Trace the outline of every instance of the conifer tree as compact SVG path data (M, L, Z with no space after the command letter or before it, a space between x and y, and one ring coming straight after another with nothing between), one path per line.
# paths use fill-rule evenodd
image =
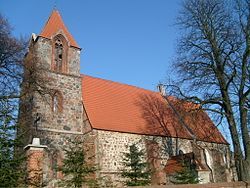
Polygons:
M12 118L11 114L9 113L13 113L5 109L1 108L0 125L0 187L15 187L19 186L24 183L24 174L22 170L21 171L22 166L22 162L25 160L24 153L19 153L19 155L14 155L14 148L19 146L20 142L19 143L19 139L14 137L14 132L16 128L16 124Z
M188 162L190 161L184 161L183 159L183 169L180 171L176 172L176 174L172 177L174 178L172 182L172 183L177 184L195 184L199 183L199 178L198 180L197 172L195 170L195 166L190 163Z
M61 183L64 185L71 187L81 187L85 184L89 184L93 183L90 177L89 179L89 176L95 171L95 167L92 165L88 164L86 157L86 154L84 149L83 144L84 141L79 138L76 137L75 139L69 139L69 144L67 148L62 148L65 152L65 158L63 159L63 163L62 167L59 167L59 170L61 170L65 176Z
M148 185L150 182L150 172L148 168L148 164L145 162L143 162L143 158L144 154L143 150L139 150L137 146L134 144L132 144L129 148L129 153L124 153L123 163L125 167L122 172L122 177L126 178L126 185L131 186L141 186Z

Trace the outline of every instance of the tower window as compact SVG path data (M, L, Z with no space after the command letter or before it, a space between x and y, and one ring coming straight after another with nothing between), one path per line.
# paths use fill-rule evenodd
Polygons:
M63 106L63 100L62 96L60 92L55 92L53 96L52 97L52 111L56 113L61 112L62 112Z
M66 72L66 65L67 59L66 61L67 55L67 46L66 39L62 36L64 35L56 35L53 41L53 66L52 66L54 71L59 72Z
M62 72L63 56L63 45L61 40L59 39L58 38L55 42L55 70L58 72Z

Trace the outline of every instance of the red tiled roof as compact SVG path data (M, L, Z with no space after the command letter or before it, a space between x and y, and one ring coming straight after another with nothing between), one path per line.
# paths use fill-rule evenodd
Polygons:
M159 93L124 84L119 83L83 75L82 76L83 103L93 129L113 131L130 133L148 135L167 136L192 139L190 132L183 126L180 120L180 116L181 116L185 123L193 132L197 140L227 144L227 142L205 112L204 111L200 111L191 116L186 116L182 115L177 116L167 102ZM175 107L178 100L172 97L168 97L168 99ZM175 109L181 113L180 107Z
M166 165L164 169L165 173L169 175L172 174L177 173L175 172L179 172L183 170L183 166L181 162L182 161L180 161L176 159L169 158Z
M57 10L53 10L47 22L39 36L40 36L51 39L52 36L56 34L59 30L62 30L64 34L65 34L70 44L70 46L77 47L75 48L80 48L72 36L69 32L62 19L59 12Z
M195 160L193 161L196 166L196 170L199 171L209 171L208 167L203 165L198 159L195 159L195 157L193 153L192 152L190 153L183 154L181 155L173 156L168 159L167 163L164 168L165 173L169 175L174 174L177 172L180 172L184 168L183 164L183 160L187 159L191 159Z

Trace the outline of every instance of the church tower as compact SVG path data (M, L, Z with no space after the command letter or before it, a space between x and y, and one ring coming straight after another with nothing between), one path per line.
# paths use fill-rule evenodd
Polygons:
M25 70L26 77L22 87L23 92L28 91L21 100L20 105L19 121L21 125L21 129L19 130L19 134L25 134L24 146L32 142L32 138L36 137L40 138L41 144L48 146L48 150L46 153L43 180L48 180L60 178L60 174L55 168L60 165L62 158L62 148L68 138L78 135L83 135L83 114L82 91L82 79L80 73L80 48L64 24L62 18L57 10L53 10L45 26L39 35L32 34L30 42L29 51L26 57L26 67L34 67L33 79L29 70ZM36 85L34 90L30 90L28 86L30 83Z

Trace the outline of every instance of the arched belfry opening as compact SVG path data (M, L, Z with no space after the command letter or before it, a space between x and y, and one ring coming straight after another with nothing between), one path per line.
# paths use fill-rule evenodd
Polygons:
M53 39L53 55L52 70L53 70L60 73L67 73L67 57L68 47L67 42L65 38L62 34L57 34Z

